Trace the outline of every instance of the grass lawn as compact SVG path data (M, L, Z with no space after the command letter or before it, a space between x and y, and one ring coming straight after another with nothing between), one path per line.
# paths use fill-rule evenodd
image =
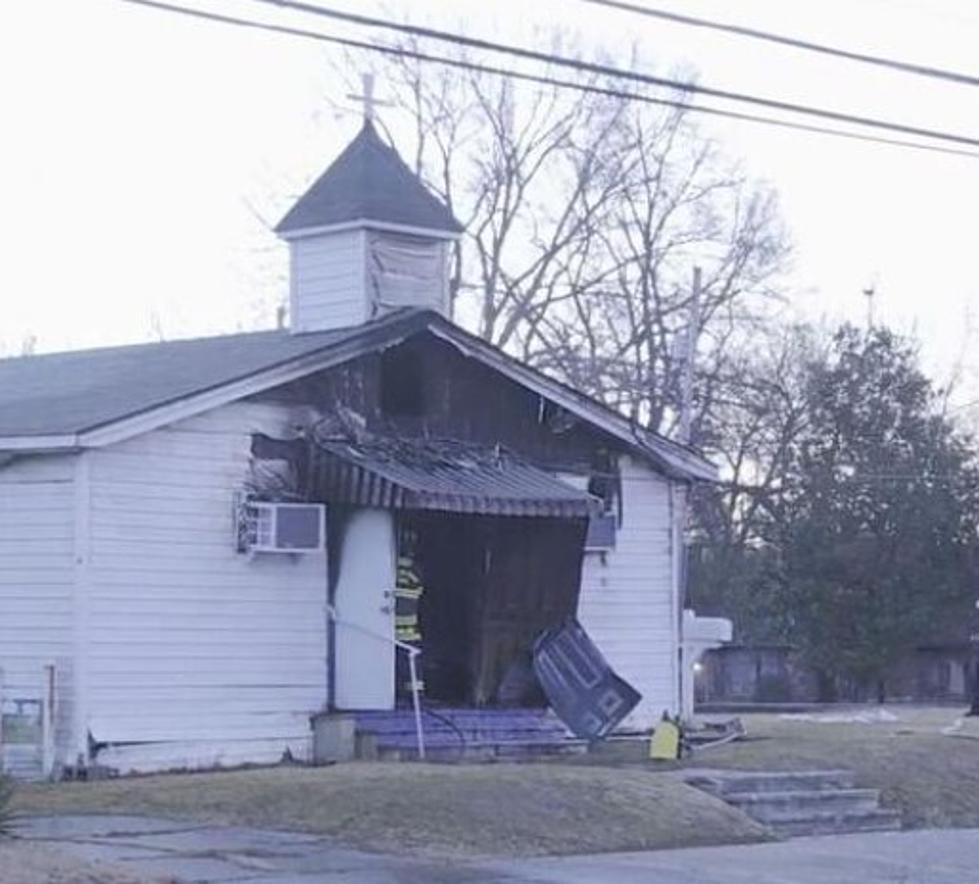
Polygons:
M901 810L904 827L979 827L979 729L970 718L966 729L976 739L954 738L942 735L940 731L960 717L963 710L951 708L885 706L883 710L898 720L867 723L816 723L770 715L743 715L750 739L696 753L677 767L704 767L773 770L846 768L856 772L859 785L882 789L882 804ZM589 764L622 764L655 768L656 763L644 761L645 745L613 743L586 757ZM879 707L867 706L858 710L873 717Z
M324 768L284 767L223 772L161 775L97 782L22 786L14 807L24 813L101 812L146 814L319 833L352 847L444 857L516 856L650 849L764 840L765 831L729 806L684 784L679 772L686 767L786 770L844 768L855 771L859 785L881 788L884 805L901 809L905 827L979 826L979 739L954 738L940 734L961 715L959 710L892 706L885 711L898 719L862 723L819 723L755 714L743 716L750 739L698 753L681 763L656 763L646 760L646 741L608 743L585 757L530 764L438 765L407 763L356 763ZM862 707L861 711L874 717L878 707ZM970 722L969 730L979 738L979 728Z
M356 763L323 768L286 767L241 771L151 776L97 782L23 786L17 794L15 809L25 813L99 812L136 813L321 833L354 848L445 857L514 856L648 849L764 840L766 831L729 806L669 776L638 774L633 768L578 767L554 764L433 765L411 763Z

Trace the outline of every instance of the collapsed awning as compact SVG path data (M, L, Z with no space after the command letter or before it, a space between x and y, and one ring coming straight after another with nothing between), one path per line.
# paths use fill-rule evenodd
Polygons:
M374 436L367 439L319 439L312 445L307 479L310 490L325 501L390 508L433 510L478 514L583 518L599 511L597 498L520 459L499 446L481 446L457 441L406 439Z

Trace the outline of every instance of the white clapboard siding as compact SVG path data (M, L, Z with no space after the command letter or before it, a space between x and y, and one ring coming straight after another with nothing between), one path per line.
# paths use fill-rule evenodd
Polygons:
M0 467L0 667L3 671L3 697L8 701L20 699L41 699L44 694L44 667L50 663L56 666L56 699L55 744L57 764L70 762L72 748L74 617L73 607L75 502L74 493L75 457L71 455L22 457ZM8 713L14 711L8 703L3 710Z
M217 740L181 740L106 747L98 754L100 763L123 774L238 766L245 764L274 764L282 760L284 744L293 745L282 738L265 739L238 738ZM298 757L291 747L294 758Z
M640 704L625 724L645 728L654 725L664 711L677 712L675 579L672 556L672 524L669 483L649 469L627 457L621 461L623 516L614 551L585 554L578 619L617 672L644 696Z
M97 743L110 744L99 751L96 762L127 771L275 761L288 749L295 758L309 757L311 717L326 701L325 554L246 556L234 551L232 539L233 494L244 487L250 475L252 432L283 436L293 420L285 407L242 402L91 452L91 547L87 686L89 727Z
M301 332L346 327L360 324L369 318L366 285L365 232L361 229L315 235L294 240L290 244L290 319L293 330Z

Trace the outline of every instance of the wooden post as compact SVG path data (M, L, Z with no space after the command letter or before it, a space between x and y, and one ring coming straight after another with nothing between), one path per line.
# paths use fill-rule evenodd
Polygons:
M44 670L41 723L41 733L42 775L46 778L51 778L54 768L56 713L56 695L55 664L45 664Z
M679 422L679 442L689 446L693 440L693 397L695 382L695 365L697 342L700 331L701 318L702 272L700 266L694 266L683 366ZM678 565L677 586L675 591L676 607L675 627L678 639L676 652L678 700L680 715L687 701L685 695L685 674L687 663L684 658L683 636L684 622L684 611L687 599L688 575L688 552L685 540L685 533L689 519L689 484L679 500L675 500L675 549Z
M695 379L695 364L697 340L700 332L700 306L702 283L702 272L700 267L694 267L688 323L685 341L685 350L683 364L683 373L681 377L681 393L679 431L679 440L684 444L691 444L693 413L693 391Z

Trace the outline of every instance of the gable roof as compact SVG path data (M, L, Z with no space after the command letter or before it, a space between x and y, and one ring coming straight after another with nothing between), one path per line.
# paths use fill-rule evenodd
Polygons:
M33 451L67 449L108 444L279 385L379 348L391 347L416 334L429 332L523 386L552 401L625 444L669 476L715 481L716 469L696 452L636 425L617 412L526 365L433 312L407 308L357 327L299 334L283 330L0 359L0 451Z
M328 353L343 357L344 343L357 337L372 341L402 317L397 312L366 326L300 334L277 330L0 359L0 450L5 449L12 437L40 438L77 436L240 381Z
M463 229L446 206L426 188L393 148L383 143L370 120L366 120L359 134L295 204L274 230L281 235L353 222L363 221L446 232L455 235Z

